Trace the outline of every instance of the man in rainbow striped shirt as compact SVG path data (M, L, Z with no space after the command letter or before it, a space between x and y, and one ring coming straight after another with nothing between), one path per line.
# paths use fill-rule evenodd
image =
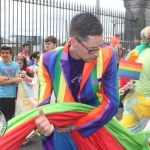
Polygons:
M63 48L61 47L46 53L41 56L38 75L40 80L40 92L39 101L40 105L44 105L50 103L50 98L53 89L56 97L56 102L77 102L87 104L95 107L96 108L85 116L74 122L74 124L68 127L62 128L55 127L56 131L64 133L76 130L84 137L88 137L98 130L111 120L113 116L117 113L118 109L119 100L118 89L118 82L115 55L111 48L107 47L102 47L103 33L102 26L97 17L90 13L80 13L73 17L70 27L70 39ZM40 116L35 121L37 128L40 133L46 137L53 137L54 127L44 115L42 110L39 111ZM115 141L113 141L114 147L116 147Z

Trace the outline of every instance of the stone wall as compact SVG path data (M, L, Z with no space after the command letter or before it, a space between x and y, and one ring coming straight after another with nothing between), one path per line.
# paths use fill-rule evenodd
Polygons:
M125 24L125 32L126 30L128 34L130 30L131 37L130 40L132 41L133 39L132 45L130 46L132 50L136 45L139 45L140 43L141 38L140 35L141 30L147 26L150 26L150 0L124 0L124 5L126 9L126 18L130 18L134 17L136 19L135 23L134 21L130 22L128 20Z

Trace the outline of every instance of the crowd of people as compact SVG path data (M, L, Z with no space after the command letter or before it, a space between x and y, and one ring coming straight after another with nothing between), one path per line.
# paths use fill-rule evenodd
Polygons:
M49 104L51 101L52 92L54 92L56 99L56 103L74 102L86 104L95 107L93 110L83 117L79 118L69 126L61 127L54 126L44 114L41 108L39 111L39 117L36 118L35 123L39 133L46 137L46 142L43 140L43 148L47 150L49 146L55 147L51 142L54 137L53 133L56 131L59 133L68 133L77 131L96 149L105 149L110 149L109 144L95 143L92 135L96 133L98 136L101 131L101 128L111 120L117 113L120 101L119 88L120 88L124 94L128 89L128 93L124 99L124 110L123 117L119 123L132 132L137 133L143 131L149 120L150 116L149 112L150 108L150 72L149 68L150 60L149 58L150 54L150 27L144 28L141 32L141 44L131 51L125 51L120 42L120 34L116 33L114 37L103 36L103 28L97 17L90 13L79 13L72 18L70 25L70 38L64 47L57 47L57 39L51 35L45 39L45 46L42 53L36 51L30 55L28 54L29 48L29 43L23 43L22 50L15 58L15 62L11 60L12 54L12 48L6 45L1 46L0 77L0 109L6 117L7 122L13 117L15 109L15 102L17 90L17 84L23 79L27 82L32 82L35 73L39 78L39 87L36 88L39 90L38 106ZM139 80L137 80L132 88L123 88L131 79L117 78L117 70L119 66L119 59L125 59L129 61L142 63L142 71ZM123 148L116 141L113 137L110 142L114 148L116 147L120 150ZM111 40L110 46L104 45L103 40L104 37ZM118 88L118 81L120 82L120 86ZM100 134L102 137L106 132ZM79 143L75 143L80 147Z

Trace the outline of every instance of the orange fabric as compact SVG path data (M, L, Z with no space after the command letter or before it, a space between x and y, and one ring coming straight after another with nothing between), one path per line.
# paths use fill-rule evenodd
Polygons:
M117 44L121 43L120 42L120 40L114 37L110 37L111 42L110 45L111 47L115 48Z

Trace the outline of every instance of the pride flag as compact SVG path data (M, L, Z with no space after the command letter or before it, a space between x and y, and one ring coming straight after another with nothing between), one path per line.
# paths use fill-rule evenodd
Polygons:
M55 130L53 136L53 141L52 143L48 141L43 141L44 145L44 150L61 150L59 149L68 150L92 150L97 148L99 150L104 150L108 149L115 150L150 150L148 147L148 140L150 136L150 131L145 131L135 134L129 131L122 126L117 120L113 118L113 119L108 122L105 126L99 129L94 133L89 136L90 137L85 138L76 130L69 133L57 133ZM26 137L32 130L36 128L35 124L35 120L39 114L38 112L39 108L35 108L23 113L8 121L8 127L5 135L0 138L0 150L18 150L21 145ZM80 103L72 102L70 103L64 103L48 104L40 107L50 122L56 126L61 127L65 127L73 124L75 121L91 112L95 107ZM52 147L51 149L46 147Z
M122 78L125 78L134 80L138 80L139 79L142 68L142 63L132 62L125 60L120 60L118 72L118 76Z

